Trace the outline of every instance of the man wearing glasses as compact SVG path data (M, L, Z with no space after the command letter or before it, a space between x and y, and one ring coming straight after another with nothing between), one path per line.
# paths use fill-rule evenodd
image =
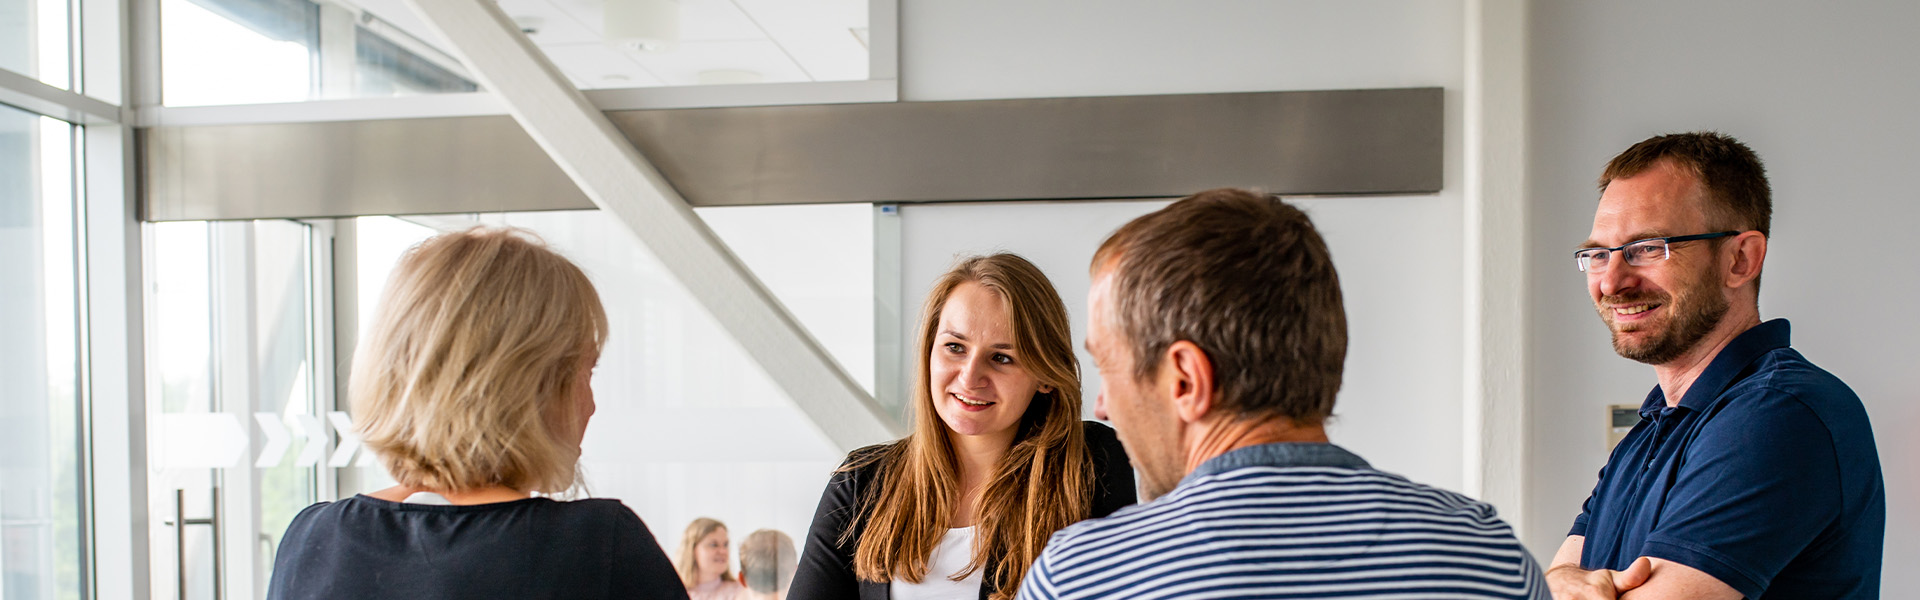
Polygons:
M1789 347L1789 323L1783 319L1761 322L1756 298L1769 241L1770 191L1760 159L1747 147L1729 136L1708 132L1660 136L1638 143L1609 162L1600 181L1602 194L1589 239L1574 256L1618 355L1653 366L1658 382L1639 410L1643 420L1617 445L1547 574L1557 600L1600 598L1878 598L1885 522L1884 487L1871 428L1862 402L1845 384Z

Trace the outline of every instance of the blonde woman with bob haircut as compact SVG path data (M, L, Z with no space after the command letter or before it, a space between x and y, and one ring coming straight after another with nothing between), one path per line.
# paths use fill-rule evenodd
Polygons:
M596 290L582 271L523 230L477 228L436 236L407 251L393 272L365 339L355 352L349 394L359 434L399 484L392 488L310 507L293 519L277 553L268 599L371 598L687 598L672 567L643 522L618 500L557 501L548 497L575 489L581 441L595 406L589 380L609 330Z
M1081 420L1080 378L1065 305L1040 269L1017 255L1003 253L965 259L936 281L924 305L917 338L918 364L913 395L914 431L903 440L856 450L831 478L819 504L790 594L794 600L947 598L967 600L1012 598L1026 572L1055 531L1081 520L1104 516L1135 501L1133 472L1112 428Z

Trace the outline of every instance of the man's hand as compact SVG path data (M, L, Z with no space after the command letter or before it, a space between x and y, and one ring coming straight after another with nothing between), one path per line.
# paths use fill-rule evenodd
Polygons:
M1615 600L1619 595L1645 584L1651 575L1652 565L1650 559L1644 556L1639 558L1624 571L1599 570L1587 571L1574 564L1559 564L1545 574L1554 600Z

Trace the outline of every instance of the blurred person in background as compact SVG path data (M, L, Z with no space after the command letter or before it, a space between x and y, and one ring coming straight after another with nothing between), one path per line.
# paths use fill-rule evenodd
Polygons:
M576 490L581 441L595 405L589 380L608 335L607 319L593 285L581 270L522 230L479 228L436 236L407 251L392 274L366 337L354 354L349 395L358 434L398 483L395 487L307 508L292 521L277 553L267 598L274 600L327 599L551 598L686 599L669 561L642 521L620 501L603 499L563 501L547 497Z
M736 600L745 590L729 570L730 554L730 541L727 528L718 520L701 517L691 522L684 533L675 563L680 578L692 600Z
M791 538L778 530L761 529L750 534L740 543L740 583L746 587L744 600L785 600L797 566L797 551Z
M913 393L913 432L903 439L854 451L830 480L817 508L790 595L797 600L1009 599L1053 532L1086 518L1103 516L1135 501L1133 471L1111 427L1082 420L1081 383L1067 312L1052 284L1036 266L1015 254L965 258L935 282L923 308L918 335L918 366Z

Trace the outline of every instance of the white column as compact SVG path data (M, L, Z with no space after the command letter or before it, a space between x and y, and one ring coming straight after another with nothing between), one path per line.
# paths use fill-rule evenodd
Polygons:
M93 597L143 600L150 597L148 482L143 275L141 229L134 214L135 198L132 185L132 127L119 125L95 125L84 128L86 170L84 179L86 372L94 527L90 542L93 555Z
M1465 126L1465 297L1464 333L1464 487L1467 493L1494 505L1518 534L1526 518L1524 476L1527 456L1525 327L1527 314L1523 276L1526 272L1525 132L1526 0L1468 0L1466 5Z

